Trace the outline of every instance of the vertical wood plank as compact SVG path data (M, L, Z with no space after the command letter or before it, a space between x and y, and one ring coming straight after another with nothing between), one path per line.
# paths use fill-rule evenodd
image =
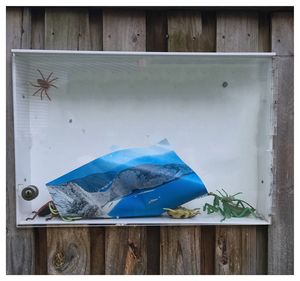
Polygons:
M6 223L6 274L34 274L35 267L34 264L35 257L34 248L34 234L32 229L16 229L16 222L15 171L14 149L13 110L11 64L11 48L30 48L31 42L31 16L29 8L17 8L7 8L6 21L6 67L7 71L6 86L6 212L7 216Z
M48 270L47 269L47 229L45 228L37 228L33 231L35 232L34 238L35 242L35 274L38 275L43 275L47 274Z
M169 51L193 52L208 51L215 50L215 14L210 12L202 13L198 10L190 10L186 11L168 11L168 47Z
M32 24L31 33L31 49L44 49L45 43L45 12L44 8L31 8L31 20ZM47 274L47 255L44 253L47 253L47 232L46 228L38 228L34 230L35 250L35 274L42 275Z
M201 259L200 257L201 265L201 271L200 269L201 274L206 275L211 275L215 273L215 248L216 230L215 226L202 226L201 229L201 247L200 245L201 253Z
M258 12L230 11L224 12L217 12L217 52L258 52L258 26Z
M92 227L94 228L90 228L90 264L91 262L90 274L97 275L101 274L101 275L105 274L105 228L103 227Z
M167 15L166 11L147 11L146 20L146 49L147 51L156 52L164 52L168 50L167 41Z
M110 227L106 229L105 246L105 274L147 274L147 258L146 249L147 251L146 242L147 239L146 234L146 227Z
M108 227L105 232L105 274L147 274L147 232L146 227ZM146 16L144 11L136 10L123 10L105 9L103 12L103 47L104 51L114 50L131 51L146 51Z
M272 224L269 228L268 243L268 274L294 274L294 163L294 130L294 96L293 79L294 75L293 64L294 63L293 56L293 12L277 12L272 14L271 20L272 40L272 50L276 52L278 57L276 62L278 74L277 89L278 98L277 107L277 134L275 137L275 147L276 151L275 166L275 185L272 194L273 198L272 215Z
M156 52L163 52L167 51L167 15L166 11L147 11L146 20L146 47L147 51ZM147 274L154 275L160 274L160 227L153 226L149 226L147 229Z
M147 274L150 275L156 275L160 274L160 227L152 226L148 226L146 230L147 232Z
M103 25L102 14L102 10L94 7L89 9L89 20L90 28L91 46L91 50L95 51L99 51L103 50Z
M271 36L272 44L272 51L276 52L277 55L282 56L293 56L294 52L294 18L292 12L274 12L271 16L271 28L272 32Z
M251 226L225 226L221 227L217 227L216 234L216 274L256 274L256 255L256 250L252 248L256 243L256 231L255 227Z
M256 226L216 226L216 274L257 274L257 269L256 256L259 249L257 249L257 245L262 245L264 241L257 241L264 236L263 235L257 236L257 231ZM217 12L217 52L257 52L259 48L259 17L257 12L233 11Z
M90 274L90 231L86 228L47 228L47 265L49 274ZM87 9L53 8L45 8L45 49L52 49L87 50L90 46L89 15Z
M209 263L214 259L213 251L214 249L214 227L205 229L202 233L202 227L196 226L185 227L161 227L161 237L160 270L161 274L189 274L212 273L214 266ZM199 11L170 11L168 14L168 51L215 51L215 18L214 13L203 13ZM206 244L210 244L203 252L201 246Z
M32 27L31 32L31 36L32 40L31 41L31 45L32 49L44 49L45 43L45 12L44 8L32 8L31 11Z
M199 227L188 226L184 227L168 226L170 227L161 227L161 258L160 260L161 274L166 274L170 275L175 274L185 275L190 274L200 274L200 258L201 236L201 228Z
M47 49L72 50L89 50L91 47L88 10L84 8L47 8L45 14L45 44Z
M216 270L216 274L240 274L241 270L241 251L240 246L241 242L240 229L239 227L223 226L225 227L216 227L216 264L215 266Z
M258 39L258 51L261 52L270 52L271 50L271 36L270 25L271 27L270 13L268 12L259 12L259 23L258 30L259 34Z
M90 251L89 228L55 228L48 231L47 236L48 262L48 274L89 274L90 270L90 259L88 258L90 255Z
M124 10L108 9L103 11L103 49L113 51L145 51L146 47L146 22L145 11L137 10Z
M256 229L256 274L259 275L267 274L268 270L268 226L257 226Z
M91 262L90 274L97 275L101 274L101 275L105 274L105 227L94 227L90 229L90 264ZM103 31L102 10L98 8L94 7L89 9L89 18L91 49L95 51L103 50Z

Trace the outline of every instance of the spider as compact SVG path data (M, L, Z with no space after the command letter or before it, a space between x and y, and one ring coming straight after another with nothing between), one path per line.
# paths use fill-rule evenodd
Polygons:
M38 68L37 70L40 74L42 78L43 79L37 79L37 84L39 85L34 84L30 82L30 84L34 87L38 87L39 89L35 92L34 92L33 96L35 96L39 91L40 93L41 101L43 98L43 92L44 92L48 99L51 101L51 100L47 92L47 91L51 86L56 88L58 87L53 84L50 84L54 81L58 79L59 78L54 78L50 80L49 80L53 73L53 72L50 73L47 79L46 80L44 76L42 73Z

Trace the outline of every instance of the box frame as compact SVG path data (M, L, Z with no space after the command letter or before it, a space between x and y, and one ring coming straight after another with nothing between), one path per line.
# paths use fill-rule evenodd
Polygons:
M70 222L66 222L59 220L54 220L45 222L44 218L39 218L35 221L25 222L20 219L20 214L21 210L20 206L24 200L20 197L20 193L24 186L17 185L17 180L16 182L16 206L17 226L20 227L57 226L84 226L115 225L266 225L271 224L271 204L269 217L265 220L261 220L250 218L235 218L221 222L220 221L220 216L201 214L201 218L198 220L197 218L180 220L176 220L166 217L144 218L132 218L110 219L84 220ZM12 50L13 58L12 62L13 80L14 109L16 107L16 86L15 63L15 54L70 54L75 55L80 54L84 55L119 56L125 55L136 56L149 56L153 55L158 56L201 56L209 58L210 57L238 57L249 58L270 57L272 60L272 99L273 110L272 115L273 139L276 134L276 130L277 122L276 118L277 110L276 106L277 102L277 78L276 55L275 53L249 53L245 52L241 53L184 53L170 52L166 53L162 52L123 52L91 51L72 51L50 50L36 50L14 49ZM274 153L275 149L273 140L272 144L272 152L273 154L271 166L272 166L271 171L273 179L270 186L270 197L275 185L275 176L274 171L275 155ZM14 110L14 116L16 117L16 111ZM272 201L271 198L269 198L270 205ZM15 128L15 136L16 134L16 126Z

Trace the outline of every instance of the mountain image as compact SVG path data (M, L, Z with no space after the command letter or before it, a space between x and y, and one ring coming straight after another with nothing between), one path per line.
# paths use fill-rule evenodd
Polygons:
M157 187L161 185L193 172L189 167L183 164L169 164L163 165L149 164L146 164L126 169L118 173L101 173L93 174L83 178L73 180L70 182L75 183L88 192L100 192L109 194L109 200L111 200L130 194L132 191Z
M206 190L201 180L174 152L169 150L165 153L154 155L147 155L147 149L145 149L145 155L141 155L141 157L130 159L128 149L126 157L130 160L117 165L115 163L123 162L116 158L121 157L117 153L111 154L116 157L110 159L113 164L109 170L102 169L95 165L95 160L59 178L47 184L48 189L61 216L79 216L85 218L109 217L109 214L117 204L125 198L133 198L130 204L129 208L135 209L135 199L141 209L141 201L149 195L142 195L149 191L149 194L156 194L153 202L162 203L167 204L164 197L160 199L161 195L168 196L173 203L177 200L182 205L182 198L188 198L192 199L203 194ZM179 193L175 191L173 195L184 192L191 192L191 196L187 196L183 193L183 197L179 198L172 198L172 186L180 190ZM189 190L189 181L183 180L184 186L180 187L174 183L183 178L187 178L191 176L191 187ZM151 214L151 208L155 208L155 205L147 206L147 214ZM168 190L167 195L162 191L165 185ZM155 214L163 212L163 205L159 212L155 210ZM98 163L106 163L107 159L103 162L100 157ZM104 157L109 158L110 154ZM122 213L117 215L122 217ZM123 151L117 151L121 154ZM100 171L95 173L91 171Z

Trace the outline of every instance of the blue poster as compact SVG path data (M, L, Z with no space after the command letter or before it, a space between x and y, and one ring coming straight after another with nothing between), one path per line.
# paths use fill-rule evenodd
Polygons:
M162 208L174 208L198 197L207 194L206 187L200 178L190 167L185 164L171 148L166 139L157 144L149 147L134 148L116 151L98 158L50 182L46 184L55 205L61 217L104 218L141 217L158 216L165 212Z

